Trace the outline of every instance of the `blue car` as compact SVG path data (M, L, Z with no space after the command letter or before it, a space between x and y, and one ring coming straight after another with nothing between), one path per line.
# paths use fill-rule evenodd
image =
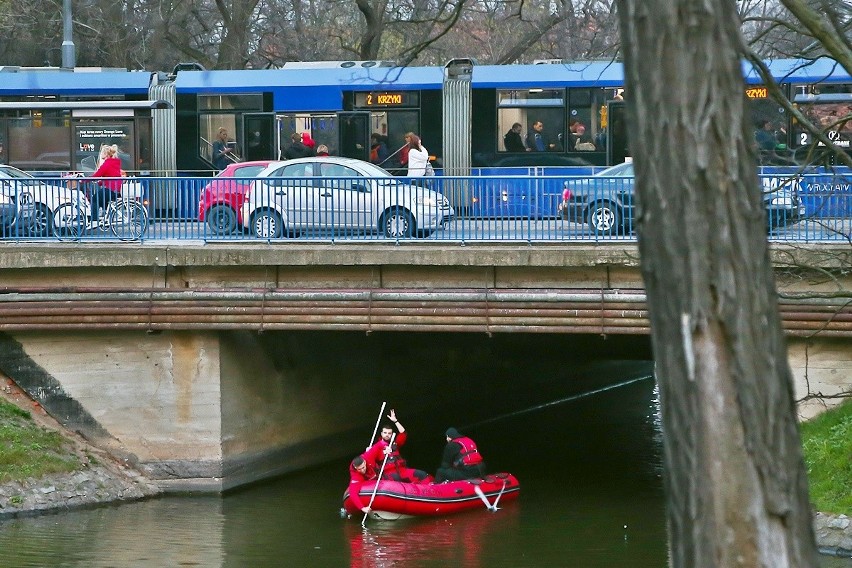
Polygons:
M557 211L562 219L588 224L593 234L602 235L632 234L635 229L634 171L632 162L625 162L601 171L592 176L569 180L564 183L563 199ZM798 183L782 184L762 193L767 212L767 225L768 230L781 228L799 221L805 216L805 210L798 193Z

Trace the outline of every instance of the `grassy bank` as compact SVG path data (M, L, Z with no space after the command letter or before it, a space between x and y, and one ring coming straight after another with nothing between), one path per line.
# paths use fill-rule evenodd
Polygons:
M803 449L808 472L811 502L816 510L823 512L852 515L852 400L847 400L840 406L824 413L812 420L803 424L801 428Z
M0 398L0 483L29 478L37 478L50 474L75 471L81 467L81 463L74 451L73 445L64 438L60 433L48 430L36 423L28 412Z

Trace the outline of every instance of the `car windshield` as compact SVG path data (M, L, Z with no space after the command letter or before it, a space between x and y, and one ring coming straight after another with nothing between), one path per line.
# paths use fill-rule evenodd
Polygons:
M31 175L18 169L11 166L4 166L0 168L0 177L4 177L14 179L23 179L30 180L35 179Z
M252 165L250 166L246 166L234 168L231 173L226 170L222 170L216 177L254 178L263 170L268 166L264 165Z
M594 175L604 177L634 177L633 166L633 162L624 162L601 171Z

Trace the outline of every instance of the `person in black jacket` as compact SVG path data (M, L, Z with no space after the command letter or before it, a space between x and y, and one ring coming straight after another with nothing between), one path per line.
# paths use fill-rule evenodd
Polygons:
M284 159L293 159L313 156L313 151L302 142L302 137L299 133L295 132L291 135L291 145L284 151Z
M514 123L509 131L504 136L504 145L507 152L525 152L526 148L521 137L522 125L519 123Z
M435 482L439 483L444 481L461 480L485 476L486 465L473 440L460 434L456 429L451 427L446 432L447 444L444 449L441 464L435 475Z

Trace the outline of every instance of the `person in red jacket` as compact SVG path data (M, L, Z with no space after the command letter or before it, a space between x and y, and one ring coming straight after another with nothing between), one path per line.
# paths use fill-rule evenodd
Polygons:
M428 482L432 479L425 471L408 468L398 449L407 442L407 433L396 417L395 410L391 408L388 418L396 427L398 433L391 447L390 442L393 432L393 427L389 424L382 425L380 437L365 453L365 457L373 462L377 470L380 469L386 454L388 458L381 478L405 482Z
M369 463L362 454L353 459L349 466L350 480L349 491L350 499L355 506L365 513L371 512L369 506L365 505L361 499L359 493L362 487L365 482L377 479L377 473L372 463Z
M101 207L105 207L112 201L120 197L121 193L122 179L121 162L118 156L118 148L115 144L107 148L105 152L106 157L98 169L92 174L91 178L116 178L114 179L103 179L97 182L90 195L92 214L92 220L97 222L99 215L99 211Z
M447 444L443 452L441 464L435 475L435 482L439 483L448 480L460 480L481 477L485 475L486 466L480 453L474 441L466 436L462 436L456 429L451 427L446 432Z

